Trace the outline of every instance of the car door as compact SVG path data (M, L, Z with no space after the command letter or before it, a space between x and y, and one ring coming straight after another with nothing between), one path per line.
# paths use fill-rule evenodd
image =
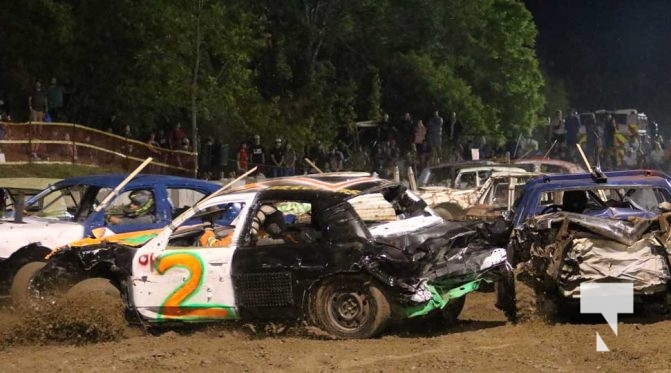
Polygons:
M232 237L226 246L210 247L200 245L200 236L204 233L203 224L221 221L220 216L226 213L223 207L231 204L209 201L198 209L203 212L196 214L191 210L178 219L181 223L172 231L168 226L164 231L170 232L170 237L166 238L163 232L136 252L133 265L132 286L130 290L133 304L143 317L151 321L165 321L172 320L191 321L233 319L238 317L230 270L233 256L242 231L235 221L225 227L214 227L215 232L222 228ZM246 200L231 200L238 206L243 206L239 213L243 217L246 213ZM202 223L193 225L194 219L200 219Z
M329 257L325 252L326 246L322 238L323 233L321 227L312 219L315 213L310 202L305 200L267 200L257 202L250 212L252 217L257 216L262 207L272 204L281 214L285 225L280 233L273 235L261 233L259 238L253 239L251 221L247 227L247 231L240 246L235 253L232 272L237 304L242 318L267 319L300 316L307 288L318 278L326 274L329 266Z

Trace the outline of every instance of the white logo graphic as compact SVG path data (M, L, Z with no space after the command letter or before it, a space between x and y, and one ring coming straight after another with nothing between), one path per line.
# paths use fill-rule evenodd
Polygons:
M633 313L633 283L582 283L580 286L580 313L601 313L615 334L618 335L617 325L618 313ZM601 352L610 351L597 332L596 335L596 350Z

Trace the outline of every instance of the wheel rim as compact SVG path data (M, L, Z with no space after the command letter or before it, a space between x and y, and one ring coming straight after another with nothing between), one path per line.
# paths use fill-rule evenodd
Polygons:
M332 323L339 328L346 331L354 331L359 329L367 323L371 313L371 305L367 296L361 292L352 290L343 290L337 291L330 297L328 307L328 316Z

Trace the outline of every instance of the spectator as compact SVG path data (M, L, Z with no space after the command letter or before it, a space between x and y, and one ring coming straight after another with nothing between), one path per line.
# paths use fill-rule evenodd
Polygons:
M4 100L0 100L0 122L7 122L11 121L11 117L5 106L5 104Z
M52 121L57 122L60 118L60 113L63 107L63 99L65 90L63 86L59 85L56 78L52 78L50 85L47 92L47 98L49 106L49 112Z
M181 126L181 122L178 122L175 127L171 132L169 138L169 142L170 148L175 150L182 149L183 147L185 137L185 133Z
M562 152L564 147L565 138L565 134L564 121L563 114L561 110L556 110L555 117L551 119L550 123L551 139L552 142L556 141L556 147L558 152Z
M149 146L149 151L155 154L160 154L160 151L157 149L159 148L159 144L157 140L156 141L156 136L154 132L151 132L148 139L147 143Z
M42 88L41 81L37 80L35 83L35 87L29 96L28 101L30 112L30 122L39 122L43 121L45 113L48 111L48 103L46 94Z
M604 124L604 131L603 144L605 155L605 166L610 169L616 168L617 162L615 143L615 138L617 127L614 117L609 113L606 117Z
M592 164L596 164L597 156L598 130L596 124L596 117L594 113L588 113L585 117L584 123L583 124L585 128L586 136L585 150L587 158Z
M297 154L291 143L286 143L285 156L285 176L291 176L295 175L296 166L297 158Z
M161 147L156 139L156 136L154 132L151 132L148 139L147 144L153 147Z
M275 141L275 145L270 152L270 156L272 164L272 168L271 172L273 177L280 177L284 176L284 151L281 138L277 137Z
M245 173L249 167L249 154L247 142L242 142L236 156L236 163L237 171L241 174Z
M438 111L435 111L433 117L429 121L427 128L427 139L430 151L434 158L438 161L440 160L442 149L442 134L444 122Z
M264 148L261 143L260 135L257 134L253 136L254 141L250 149L251 155L251 167L258 166L257 171L253 174L256 175L263 174L264 170L265 160L265 152Z
M338 145L334 145L330 154L329 163L331 172L338 172L343 171L344 167L344 156L343 152L339 149Z
M159 147L166 149L170 149L170 143L168 138L166 137L165 132L163 129L159 129L157 134L156 141L157 142Z
M409 112L406 112L401 122L399 131L398 136L396 140L403 154L408 152L412 143L413 135L413 124L411 116Z
M413 143L415 150L415 158L419 168L421 169L425 164L425 160L427 153L427 147L426 138L427 130L422 120L418 120L413 131Z
M449 132L448 136L449 140L452 140L459 139L462 130L462 126L461 123L457 118L457 113L453 111L449 120Z
M577 150L576 145L578 142L578 134L580 129L581 123L576 111L572 108L570 111L569 117L566 119L564 124L566 133L566 141L567 153L570 160L574 162L576 161L575 156Z
M389 115L385 113L382 120L378 125L377 130L378 128L378 136L377 140L378 142L387 141L391 133L391 124L389 121Z

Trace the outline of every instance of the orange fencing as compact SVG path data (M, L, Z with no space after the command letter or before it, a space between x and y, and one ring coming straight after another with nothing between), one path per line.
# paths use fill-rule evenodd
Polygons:
M0 153L4 154L4 162L0 156L0 164L79 164L95 166L110 166L119 167L125 170L132 170L150 156L154 158L153 162L145 168L144 172L189 176L195 176L197 168L197 153L179 150L174 150L150 146L146 143L85 126L69 123L54 123L38 122L18 123L0 122Z

